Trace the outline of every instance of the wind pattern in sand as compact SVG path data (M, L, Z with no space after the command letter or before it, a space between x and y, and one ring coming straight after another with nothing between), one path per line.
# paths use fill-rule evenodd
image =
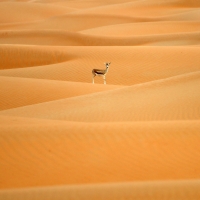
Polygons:
M0 0L0 199L4 200L76 200L122 200L129 199L152 200L200 200L200 0L37 0ZM105 69L104 62L111 62L105 86L102 77L95 77L95 84L92 84L92 68Z

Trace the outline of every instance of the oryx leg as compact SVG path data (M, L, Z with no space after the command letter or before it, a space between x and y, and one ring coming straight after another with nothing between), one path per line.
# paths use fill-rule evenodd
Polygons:
M94 84L94 79L96 75L93 75L93 79L92 83Z
M105 85L106 83L106 76L103 76L104 82Z

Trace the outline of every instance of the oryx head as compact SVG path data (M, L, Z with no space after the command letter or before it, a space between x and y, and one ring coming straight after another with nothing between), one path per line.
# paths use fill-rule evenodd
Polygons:
M104 63L106 66L106 68L109 68L109 65L112 63L110 62L108 63Z

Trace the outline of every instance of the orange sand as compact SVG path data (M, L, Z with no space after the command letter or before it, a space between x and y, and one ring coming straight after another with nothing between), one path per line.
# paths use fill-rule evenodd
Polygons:
M196 0L148 0L144 1L132 0L98 0L88 1L24 0L8 1L0 1L0 157L0 199L30 200L35 199L70 199L99 199L114 200L118 199L165 200L200 200L200 195L200 74L200 3ZM92 68L105 68L104 62L112 62L107 76L107 85L104 86L102 77L95 77L95 84L92 84Z

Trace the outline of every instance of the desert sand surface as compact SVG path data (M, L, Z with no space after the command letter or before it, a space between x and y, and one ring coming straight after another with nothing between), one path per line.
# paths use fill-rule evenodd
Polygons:
M200 200L200 55L200 3L196 0L76 0L67 1L46 0L0 0L0 200L47 200L60 200L64 199L75 200L97 199L116 200L130 199L153 200ZM111 62L105 84L102 77L95 77L95 84L92 83L92 69L105 69L105 62Z

